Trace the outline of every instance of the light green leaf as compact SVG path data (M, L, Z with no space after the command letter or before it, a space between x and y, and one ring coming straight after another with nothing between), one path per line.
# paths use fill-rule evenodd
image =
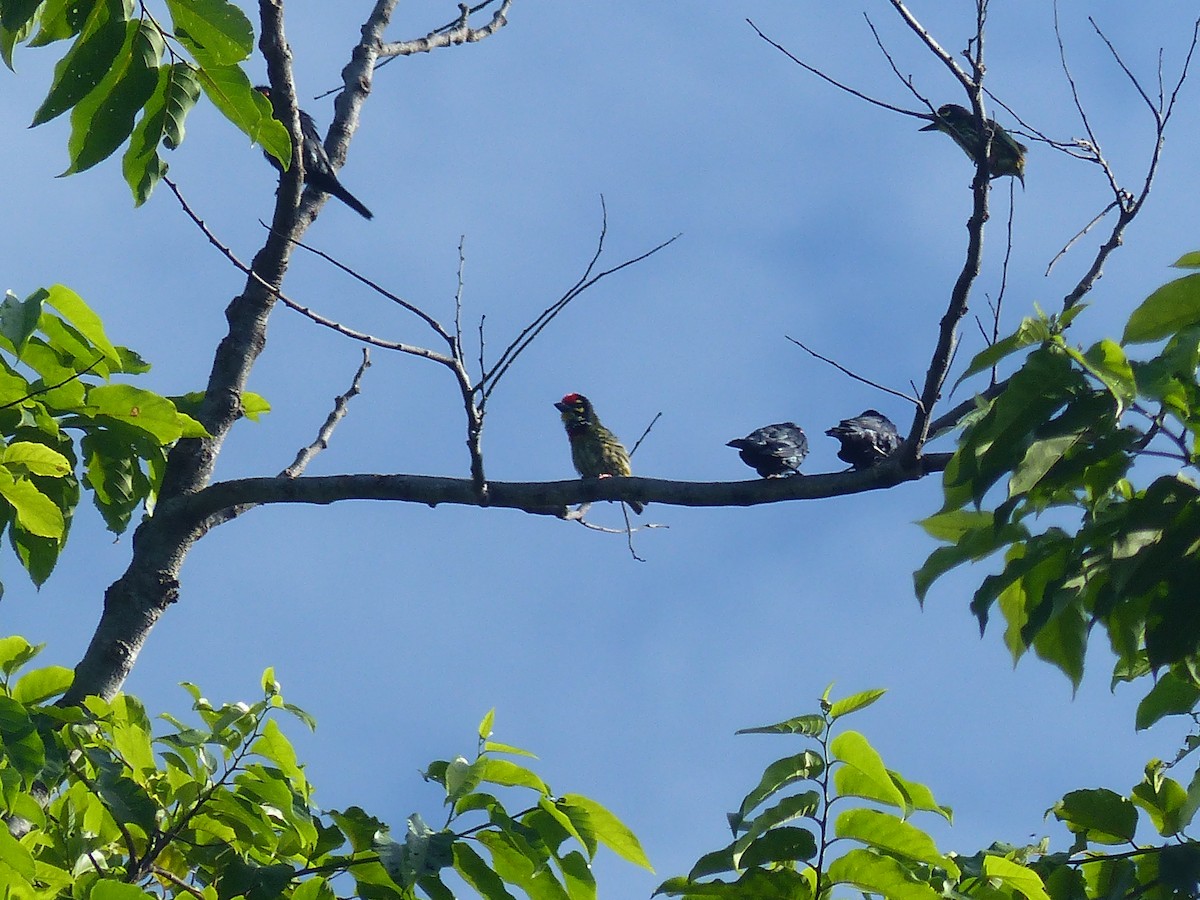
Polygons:
M0 454L0 464L16 472L26 472L30 474L52 477L64 477L73 471L70 462L62 454L43 444L23 441L19 441L8 445Z
M894 859L856 848L829 864L827 876L831 884L849 884L864 892L878 894L891 900L939 900L939 894L928 884L919 880Z
M121 362L120 354L107 337L101 319L86 303L78 293L61 284L53 284L47 292L46 302L53 307L96 348L103 353L105 358L118 367Z
M1051 900L1040 877L1031 869L1000 856L988 855L983 858L982 870L985 877L998 880L1016 891L1027 900Z
M485 741L491 736L493 728L495 712L494 707L485 714L478 727L478 735L481 741Z
M254 48L254 31L250 21L240 9L224 0L166 0L174 25L174 33L202 67L236 64L248 58Z
M834 720L867 707L871 705L886 693L886 689L870 689L836 701L832 704L829 714L830 719Z
M830 742L830 752L845 764L836 768L834 772L834 782L840 796L856 796L886 804L901 809L905 809L905 798L891 779L882 760L863 735L853 731L848 731L840 734Z
M482 781L505 786L518 786L530 788L546 795L550 795L550 790L542 780L532 771L509 760L487 758L483 758L476 763Z
M577 817L582 816L586 821L592 834L619 856L652 872L654 871L634 833L612 813L596 801L577 794L566 794L561 799L560 808L579 826Z
M1172 265L1178 268L1200 268L1200 251L1192 251L1183 255Z
M65 692L73 680L73 670L60 666L50 666L33 670L22 675L12 689L12 697L23 704L36 704Z
M291 144L287 129L274 117L270 102L251 85L244 72L238 66L207 66L198 73L200 86L208 98L229 121L256 143L280 160L290 160Z
M454 844L454 868L467 883L486 900L516 900L507 889L502 879L492 869L481 856L474 851L466 841L459 841Z
M154 439L165 446L182 437L184 420L170 400L148 391L125 384L92 386L88 391L86 401L89 411L96 416L107 416L125 423L151 435Z
M107 880L95 882L88 896L89 900L148 900L148 895L135 885Z
M838 816L835 826L836 837L856 840L872 848L919 863L924 863L947 870L954 879L961 873L952 859L940 853L931 837L919 828L888 813L871 809L850 809Z
M34 535L59 540L63 538L65 531L65 520L62 512L54 502L44 494L29 480L14 478L8 470L0 467L0 496L10 504L15 511L17 521L23 529Z
M1200 274L1193 274L1170 282L1157 289L1132 313L1126 325L1122 339L1123 344L1152 342L1168 337L1178 331L1200 322Z

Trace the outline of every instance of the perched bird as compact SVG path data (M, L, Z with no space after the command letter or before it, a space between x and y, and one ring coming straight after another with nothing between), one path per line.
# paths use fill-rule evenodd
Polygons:
M973 112L958 104L947 104L940 107L932 123L918 130L925 131L942 131L951 137L974 162L978 161L987 143L988 135L980 132ZM993 119L987 119L987 127L991 132L991 144L988 163L991 178L1014 176L1018 178L1024 188L1025 155L1028 148L1016 140Z
M803 430L792 422L785 422L765 426L755 430L745 437L729 441L726 446L737 448L743 462L756 470L762 478L784 477L797 474L800 466L808 451L808 442Z
M368 220L374 217L372 212L343 186L338 179L325 149L314 121L310 115L302 110L298 110L301 127L305 183L318 190L338 198ZM279 161L269 154L264 154L272 165L279 171L284 171ZM266 85L254 88L271 100L271 89Z
M616 436L599 422L591 402L585 397L577 393L569 393L553 405L560 411L562 420L569 439L574 467L582 478L602 478L612 476L629 476L631 472L629 455ZM626 501L634 513L641 514L645 505L637 501Z
M837 456L857 470L866 469L889 457L899 449L901 440L895 425L884 414L869 408L858 416L843 420L836 426L826 431L826 434L839 440L842 444Z

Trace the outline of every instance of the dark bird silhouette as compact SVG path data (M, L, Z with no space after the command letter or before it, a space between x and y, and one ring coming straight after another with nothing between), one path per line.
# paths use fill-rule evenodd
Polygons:
M899 449L901 440L895 425L884 414L869 408L858 416L844 420L824 433L842 442L837 456L856 470L866 469L886 459Z
M601 424L589 399L579 393L569 393L553 405L559 410L570 443L573 465L582 478L598 478L632 475L629 456L625 448L610 430ZM625 501L636 514L641 514L645 505L637 501Z
M298 110L301 127L304 171L305 183L318 190L336 197L367 219L373 218L372 212L343 186L337 177L312 117L303 110ZM269 154L264 154L272 165L282 173L283 168L277 159ZM268 86L255 86L268 100L272 99L271 90Z
M940 131L950 136L974 162L978 161L987 143L987 134L981 132L972 112L958 104L947 104L940 107L932 123L918 130L925 131ZM1028 148L1016 140L993 119L987 119L987 127L991 132L991 142L988 165L991 178L1010 176L1017 177L1024 188L1025 155Z
M808 452L808 442L803 430L792 422L785 422L765 426L755 430L745 437L729 441L726 446L738 449L740 458L763 478L787 477L798 473L801 464Z

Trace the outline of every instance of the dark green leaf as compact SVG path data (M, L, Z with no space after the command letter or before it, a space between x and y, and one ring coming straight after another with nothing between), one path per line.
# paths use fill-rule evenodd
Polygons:
M771 725L740 729L735 734L797 734L809 736L817 736L825 733L826 723L822 716L813 714L805 714Z
M1192 712L1200 698L1200 685L1190 678L1185 678L1171 670L1162 675L1154 686L1138 705L1136 717L1136 729L1144 730L1168 715L1185 715Z
M744 799L739 807L738 821L744 820L759 804L783 788L799 781L818 778L825 769L824 762L819 754L807 750L800 753L777 760L766 767L758 785Z
M47 122L73 107L93 90L115 64L125 42L129 23L127 5L123 0L102 0L91 5L91 11L78 39L56 66L52 86L46 98L36 112L32 124L36 126Z
M1107 789L1075 790L1065 795L1052 809L1056 817L1065 823L1072 832L1085 836L1088 841L1103 844L1118 844L1131 841L1136 830L1138 814L1130 800Z
M849 884L864 892L879 894L891 900L938 900L939 896L927 883L920 881L896 860L889 857L880 856L861 849L854 849L829 864L827 875L831 884Z

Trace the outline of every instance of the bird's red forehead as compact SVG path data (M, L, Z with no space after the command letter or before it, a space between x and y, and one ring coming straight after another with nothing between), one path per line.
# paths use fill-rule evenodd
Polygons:
M582 399L581 395L574 393L569 393L562 398L561 403L568 405L574 405Z

